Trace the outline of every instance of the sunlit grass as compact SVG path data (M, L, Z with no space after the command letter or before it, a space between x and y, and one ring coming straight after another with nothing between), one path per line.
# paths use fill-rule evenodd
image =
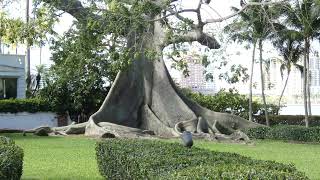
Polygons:
M75 179L79 180L84 179L92 180L99 179L103 179L99 174L95 157L95 140L84 137L37 137L30 135L24 137L20 134L8 134L6 135L13 138L19 146L23 148L25 153L24 162L23 179ZM195 141L195 146L211 150L223 152L234 152L257 159L266 160L272 160L288 164L291 163L295 164L298 170L305 172L307 176L313 179L320 179L320 173L319 169L320 161L320 144L296 144L277 141L266 140L262 141L256 141L254 145L232 144L218 143L203 141Z
M8 136L13 138L19 146L23 148L25 156L24 157L24 166L22 179L50 179L54 180L65 179L74 179L78 180L85 179L92 180L99 179L103 179L99 174L95 157L95 140L82 137L70 137L66 138L62 137L38 137L31 135L24 137L20 134L10 134Z

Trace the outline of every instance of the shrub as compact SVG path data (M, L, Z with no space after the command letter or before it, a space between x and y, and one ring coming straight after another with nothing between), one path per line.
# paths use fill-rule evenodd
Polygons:
M11 139L7 137L1 136L0 137L0 145L12 145L16 143Z
M233 153L229 153L215 152L194 147L192 148L186 148L179 144L167 143L159 141L145 140L121 139L111 139L106 141L97 142L96 151L97 160L100 173L107 179L186 179L183 177L189 177L189 179L214 179L217 177L224 177L227 179L233 179L237 177L250 177L250 179L258 179L261 177L282 177L278 179L309 179L302 173L297 171L293 165L287 165L270 161L266 161L256 160ZM236 170L237 173L232 172Z
M46 112L51 111L51 108L48 102L40 99L7 99L5 100L0 100L0 112L5 113L9 113L28 112L32 113L39 112Z
M271 126L280 125L298 125L302 126L305 125L304 116L305 115L271 115L270 117L269 115L270 124ZM320 116L311 116L309 123L310 126L320 126ZM256 123L257 122L261 124L266 124L264 116L255 116Z
M247 134L250 138L261 139L265 139L285 140L293 141L312 142L320 142L320 127L313 127L307 128L303 126L293 126L283 125L281 126L275 126L271 128L262 128L260 127L247 130Z
M7 142L3 143L3 137L1 137L0 148L0 179L13 180L19 180L20 179L22 175L23 163L23 150L19 147L13 143L8 144ZM14 141L10 141L8 142L12 142Z
M247 137L258 139L266 139L269 132L271 128L269 127L255 127L257 128L253 128L246 130L246 132L245 133L249 136Z
M320 142L320 127L314 127L308 128L301 126L275 126L273 129L272 127L268 134L268 138L272 139L283 140L299 141L308 142Z
M182 91L187 97L196 102L202 106L207 108L213 111L220 112L232 113L236 115L240 116L244 118L248 118L249 106L249 99L244 95L239 94L236 90L232 89L228 90L230 91L225 91L224 89L220 91L214 95L206 95L199 93L195 93L188 89L182 89ZM259 111L263 112L264 108L263 104L257 102L253 102L253 113L257 113ZM278 114L279 109L278 106L272 104L268 104L268 112L271 114Z

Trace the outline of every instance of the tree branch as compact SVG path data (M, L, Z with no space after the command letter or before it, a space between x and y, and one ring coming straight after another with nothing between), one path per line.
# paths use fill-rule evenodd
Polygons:
M229 19L241 13L249 7L252 6L263 6L276 4L280 4L285 2L288 0L280 0L282 1L274 2L251 2L246 4L238 11L234 13L227 16L214 19L208 19L204 22L202 23L206 24L211 23L221 22L225 20Z
M165 46L172 44L186 42L192 42L196 41L200 43L202 45L206 46L211 49L216 49L220 48L220 45L215 38L206 33L202 32L202 30L200 29L195 29L193 30L186 32L188 33L179 34L178 33L177 38L172 38L165 42Z
M88 16L92 16L93 14L90 13L86 8L82 6L82 3L78 0L57 0L53 1L51 0L42 0L42 1L51 5L58 9L68 13L78 20L79 21L83 21L87 20ZM96 16L95 14L94 16Z
M151 20L151 22L156 21L158 21L166 18L170 16L174 16L172 15L176 16L180 14L180 13L191 12L197 13L197 10L195 9L182 9L184 10L176 11L176 12L172 10L171 9L170 13L163 16L159 18Z

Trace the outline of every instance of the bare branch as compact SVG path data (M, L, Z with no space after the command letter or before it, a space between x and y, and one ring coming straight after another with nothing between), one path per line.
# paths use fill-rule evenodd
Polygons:
M197 13L197 10L195 9L182 9L184 10L176 11L176 12L172 10L171 12L170 10L170 13L165 15L160 18L155 19L150 21L150 22L162 20L169 17L174 15L175 16L176 16L182 13L189 12L193 12Z
M204 22L202 23L206 24L210 23L221 22L225 20L229 19L235 16L236 16L241 13L249 7L252 6L263 6L267 5L280 4L285 2L289 0L280 0L282 1L272 2L251 2L246 4L238 11L234 13L224 17L222 17L215 19L208 19Z
M201 13L200 9L201 9L203 3L202 0L200 0L198 4L197 11L197 17L199 26L202 28L204 25L202 21Z

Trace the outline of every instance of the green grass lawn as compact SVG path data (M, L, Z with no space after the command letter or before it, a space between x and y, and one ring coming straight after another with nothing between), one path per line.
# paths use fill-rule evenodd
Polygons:
M19 146L23 148L25 153L24 162L24 171L22 179L91 179L103 179L99 174L95 158L95 140L83 137L37 137L30 135L24 137L20 134L11 134L6 136L8 136L13 138ZM268 160L273 160L284 163L293 163L301 171L305 172L312 179L320 179L320 173L319 169L320 159L320 144L295 144L276 141L264 140L266 141L257 141L255 145L226 144L222 143L215 143L203 141L196 141L195 145L199 147L222 152L234 152L257 159Z
M43 180L48 179L56 180L65 179L79 180L84 179L92 180L99 179L103 179L99 174L95 156L95 140L82 137L70 137L66 138L62 137L38 137L30 135L24 137L20 134L11 134L6 136L8 136L13 138L19 146L23 148L24 152L24 166L22 179L39 179Z

